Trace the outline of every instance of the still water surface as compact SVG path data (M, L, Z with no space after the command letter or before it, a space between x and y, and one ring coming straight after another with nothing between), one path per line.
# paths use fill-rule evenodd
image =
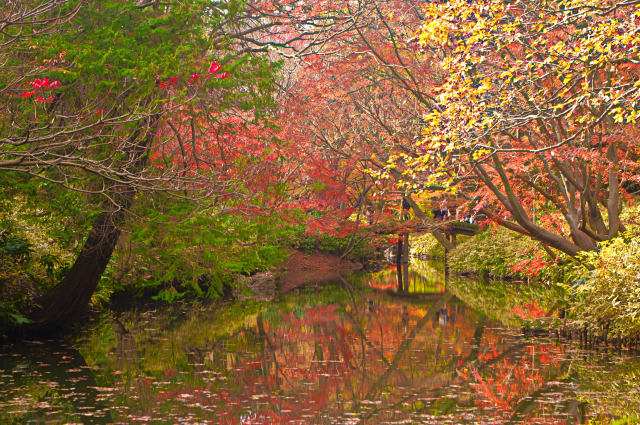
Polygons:
M422 262L410 270L408 293L395 293L395 270L360 276L344 281L282 295L271 303L251 301L220 307L193 306L111 313L95 320L82 334L69 341L32 341L0 348L0 424L48 423L319 424L567 424L594 421L605 424L617 418L640 415L640 359L634 355L604 351L584 351L571 344L546 339L526 340L513 325L512 305L538 296L544 305L544 297L533 290L461 280L445 283L443 273ZM515 300L513 294L527 293L528 299Z

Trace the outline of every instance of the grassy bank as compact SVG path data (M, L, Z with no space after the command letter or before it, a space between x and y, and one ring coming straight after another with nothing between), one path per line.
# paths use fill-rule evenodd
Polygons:
M640 338L640 237L640 226L635 219L640 212L638 207L626 209L622 217L628 224L621 235L609 241L601 243L595 251L581 253L575 258L547 249L537 242L527 237L502 228L490 228L472 237L462 239L456 248L447 255L451 272L457 275L468 275L527 282L539 285L554 285L562 288L557 294L557 303L566 305L569 319L575 326L607 339L617 341L623 345L630 344ZM430 234L412 237L412 254L426 256L444 256L444 251ZM485 293L476 288L471 292ZM520 289L524 292L528 288L524 286Z

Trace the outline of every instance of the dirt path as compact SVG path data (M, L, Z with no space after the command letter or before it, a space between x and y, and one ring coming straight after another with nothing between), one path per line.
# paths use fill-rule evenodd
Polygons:
M306 283L320 283L336 279L340 276L361 269L363 265L346 260L341 261L338 256L326 253L315 252L311 253L305 253L301 251L291 250L291 254L284 263L280 274L280 292L287 292Z

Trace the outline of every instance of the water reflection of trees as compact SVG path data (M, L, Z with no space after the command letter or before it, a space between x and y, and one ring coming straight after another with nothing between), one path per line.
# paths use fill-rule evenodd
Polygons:
M218 313L195 311L180 320L159 312L132 314L105 324L98 340L105 345L100 355L87 349L85 357L92 366L99 365L95 380L73 386L75 393L70 399L80 411L84 406L100 412L100 398L111 407L114 422L185 422L235 424L246 423L276 424L297 423L378 423L389 421L498 424L517 423L583 423L585 407L568 384L557 378L580 370L562 344L526 342L498 328L484 314L470 309L447 293L434 293L417 301L376 292L358 294L346 281L344 286L331 288L326 299L314 293L307 298L291 297L260 309L248 305L244 308L259 314L239 313L234 322ZM216 333L211 328L225 319L228 332ZM61 387L73 382L73 373L59 379ZM96 387L111 386L111 391L96 394ZM77 359L79 355L59 350L63 356Z
M103 424L112 422L110 410L101 398L93 373L80 352L64 341L57 340L31 341L2 347L0 354L0 423L5 424L44 423L68 423Z
M375 289L407 294L440 294L445 292L445 279L444 270L440 270L429 263L420 261L413 263L408 267L402 264L388 266L387 269L371 275L365 280L365 284Z
M334 423L344 421L352 414L373 424L388 419L414 421L422 415L438 414L452 422L461 420L473 412L475 422L482 423L482 417L493 423L540 419L544 423L559 423L570 416L580 418L579 408L571 414L571 402L566 402L552 412L546 410L544 399L553 388L546 390L543 383L564 372L562 346L525 344L492 329L482 315L472 312L445 293L429 304L395 301L374 293L366 298L354 297L352 302L344 304L321 304L282 312L268 311L258 316L251 326L201 347L186 347L191 370L176 373L174 367L168 367L167 377L180 377L160 385L151 384L151 397L144 397L154 408L140 409L135 414L172 409L173 415L188 414L217 423L239 423L250 419L258 423ZM128 364L120 358L119 364Z

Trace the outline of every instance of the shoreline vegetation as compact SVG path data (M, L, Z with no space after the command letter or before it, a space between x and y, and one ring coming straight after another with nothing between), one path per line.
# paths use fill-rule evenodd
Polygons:
M453 276L473 277L494 282L504 281L556 288L556 302L552 309L533 312L533 317L525 310L523 331L560 336L579 341L582 346L595 348L602 346L638 349L640 322L637 315L640 298L636 295L640 284L637 226L632 224L623 235L610 241L602 243L597 251L582 254L576 258L558 254L553 257L535 241L501 227L490 228L475 236L462 240L455 249L446 254L446 262ZM445 250L428 234L413 237L412 255L418 258L445 259ZM631 216L637 213L637 206L626 211L624 215ZM531 303L522 303L529 308L533 307Z
M637 349L639 340L636 321L629 319L622 306L617 310L600 311L590 306L602 290L603 276L611 276L620 265L620 255L626 254L625 261L635 253L635 239L622 237L610 244L604 244L599 254L577 260L560 254L553 260L546 251L527 238L501 227L490 227L474 236L461 236L455 249L446 252L446 261L439 267L447 267L452 279L465 279L469 282L484 281L504 292L504 285L511 285L512 297L519 299L521 303L510 302L511 309L520 308L518 315L520 322L512 320L507 325L521 328L525 335L546 335L571 339L579 342L581 346L595 348L602 346ZM141 303L172 303L177 300L218 299L273 299L276 289L282 294L309 283L319 284L362 269L373 271L385 268L382 251L388 246L387 237L379 236L352 248L350 239L327 236L305 236L298 232L294 248L281 248L282 253L273 257L274 264L247 274L230 273L211 296L202 290L208 282L202 277L196 286L189 282L181 282L177 279L144 286L131 282L124 284L124 276L120 276L118 285L110 272L105 276L92 300L93 312L108 308L123 308ZM19 260L12 276L28 275L33 282L52 276L58 266L64 271L63 262L47 262L52 245L38 238L39 228L31 227L28 232L4 236L5 244L14 250L8 252ZM431 234L410 235L410 254L413 259L445 261L445 250ZM539 297L527 291L537 286L554 295L541 304ZM468 305L474 305L473 297L479 298L483 290L476 288L463 296ZM24 318L7 309L4 317L19 323ZM29 292L32 299L37 297L38 288L35 284ZM73 258L57 247L58 258ZM609 270L604 271L604 258L609 258ZM615 323L621 317L627 318L627 322ZM345 258L341 255L347 248L350 254ZM609 279L610 284L620 284ZM3 300L11 300L6 294Z

